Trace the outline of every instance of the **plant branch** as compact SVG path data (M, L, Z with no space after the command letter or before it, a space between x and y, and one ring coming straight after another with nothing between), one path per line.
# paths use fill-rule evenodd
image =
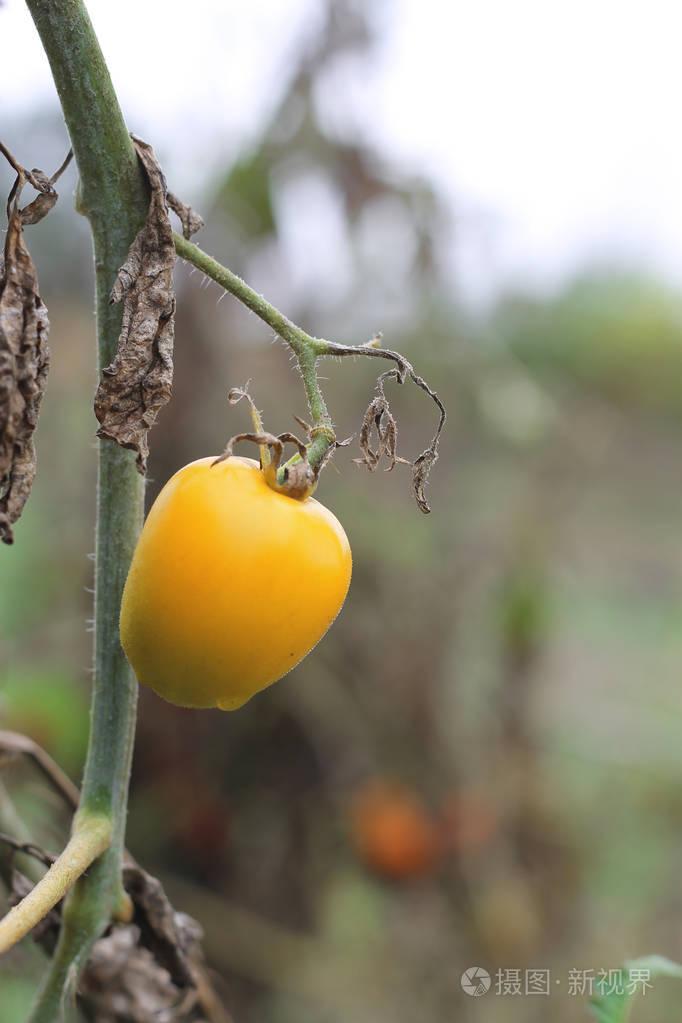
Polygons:
M82 824L77 828L64 850L30 892L18 905L12 908L0 922L0 956L28 933L64 896L93 862L109 845L112 833L111 822L109 818L82 818Z
M77 808L79 802L80 794L77 787L47 752L33 740L23 734L15 732L0 730L0 753L15 755L22 754L31 758L37 767L54 788L60 793L73 809Z
M13 892L17 875L17 866L26 876L28 889L39 880L43 872L34 859L10 847L3 842L0 846L0 876L9 893ZM30 843L31 836L29 829L20 815L4 785L0 780L0 826L3 831L10 831L22 843Z
M92 947L122 901L121 860L136 711L137 684L119 646L118 623L121 594L142 521L145 483L135 468L135 455L106 440L99 441L95 582L95 667L90 737L79 812L84 818L108 819L111 831L110 846L72 891L65 903L59 942L47 981L30 1018L33 1023L50 1023L62 1017L65 990L73 985ZM82 0L26 0L52 69L79 174L77 207L90 221L94 250L99 370L112 363L121 327L121 307L108 305L111 289L132 242L145 219L148 205L147 184L135 153L101 51Z
M270 326L289 346L297 359L313 421L308 450L308 462L316 474L323 467L336 444L334 428L317 378L317 364L320 357L368 356L392 361L396 368L380 375L378 384L381 406L374 399L369 408L381 435L383 416L391 423L391 434L395 438L395 426L383 390L383 379L393 377L402 385L408 377L432 398L439 411L439 422L431 443L413 463L413 484L418 505L423 512L430 511L424 495L424 488L430 468L438 458L438 446L446 418L445 407L435 392L400 353L380 347L380 335L362 346L345 346L311 336L295 324L240 278L190 241L174 233L176 253L223 287ZM370 469L375 469L377 458L368 457L364 449L362 462ZM392 467L398 461L392 446ZM387 449L380 446L380 454Z
M193 243L174 233L174 242L178 256L195 266L228 291L274 330L276 334L288 344L297 359L313 422L312 443L308 453L308 461L313 469L320 465L326 453L335 443L333 424L318 382L316 369L318 355L323 354L320 346L324 344L301 329L238 276L211 257Z
M15 171L18 177L17 182L12 190L12 194L23 181L28 181L37 192L44 194L54 194L54 184L67 168L73 157L73 152L70 148L65 160L49 179L43 172L36 169L31 171L22 166L15 158L6 146L0 141L0 153Z
M274 330L291 348L296 353L309 347L314 354L317 340L301 329L238 276L190 241L174 232L173 238L178 256L201 270L209 277L228 291Z
M22 842L0 831L0 844L8 846L12 853L21 853L34 858L44 865L49 867L53 865L57 858L43 850L33 842L28 841Z

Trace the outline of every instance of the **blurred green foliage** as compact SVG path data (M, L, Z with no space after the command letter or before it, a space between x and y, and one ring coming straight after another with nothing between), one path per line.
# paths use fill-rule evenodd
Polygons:
M655 280L601 271L580 278L552 303L531 302L520 297L501 302L495 318L501 337L520 358L542 375L580 384L603 394L609 400L625 408L642 409L678 417L682 411L682 396L677 377L682 347L682 304L679 297Z

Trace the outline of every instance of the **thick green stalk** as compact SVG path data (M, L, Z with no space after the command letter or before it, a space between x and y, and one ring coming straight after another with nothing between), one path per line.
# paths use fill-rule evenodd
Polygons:
M118 621L122 589L142 521L145 484L135 469L135 455L103 440L99 445L95 586L95 665L90 739L79 810L73 828L86 827L94 816L111 819L112 844L77 884L65 904L61 937L46 985L31 1018L34 1023L53 1023L69 1011L64 986L67 977L73 980L120 900L120 867L136 711L137 685L120 647ZM112 362L121 326L121 307L109 306L109 295L116 275L147 210L147 190L99 45L82 0L26 0L52 69L79 172L78 207L91 224L95 263L98 351L100 369Z

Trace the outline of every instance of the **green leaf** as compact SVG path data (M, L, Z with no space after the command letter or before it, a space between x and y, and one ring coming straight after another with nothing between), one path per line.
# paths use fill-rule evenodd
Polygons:
M638 993L646 992L651 986L651 981L657 977L670 977L682 979L682 965L660 956L649 956L627 962L622 968L610 971L607 976L595 981L595 987L598 992L590 998L590 1006L597 1023L627 1023L634 1000Z

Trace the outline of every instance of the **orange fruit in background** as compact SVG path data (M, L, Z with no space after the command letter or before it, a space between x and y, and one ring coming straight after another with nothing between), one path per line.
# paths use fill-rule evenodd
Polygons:
M439 829L417 794L406 786L394 781L376 779L364 785L355 795L350 806L350 828L354 845L359 856L368 867L382 876L396 880L403 880L425 876L432 871L440 859L442 846Z

